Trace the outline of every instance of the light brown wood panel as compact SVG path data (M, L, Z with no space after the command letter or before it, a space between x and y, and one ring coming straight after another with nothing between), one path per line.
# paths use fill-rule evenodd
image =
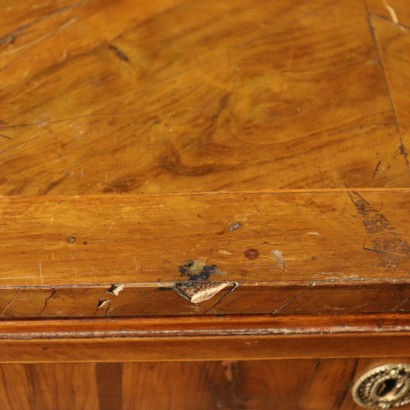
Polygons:
M2 409L13 410L32 410L36 409L53 410L96 410L100 409L98 401L97 386L95 375L95 364L42 364L34 365L28 364L24 365L16 364L0 364L0 404Z
M400 150L400 137L396 128L387 89L368 25L364 4L355 0L341 2L285 0L269 2L263 0L221 1L198 0L194 1L158 0L148 2L93 0L34 7L35 11L19 2L5 5L0 24L7 21L1 38L0 61L0 80L2 84L0 158L1 165L0 194L11 195L179 192L289 188L381 186L409 186L410 179L408 166Z
M407 0L365 0L367 4L369 12L372 14L383 17L392 23L404 26L410 27L410 9L409 4Z
M383 66L390 91L392 102L394 107L398 125L405 147L410 141L410 113L408 108L410 101L408 89L410 81L410 27L406 28L379 18L373 16L372 23L374 28L375 36L382 60ZM409 22L410 22L410 8L407 2L406 4Z
M0 397L3 410L53 410L57 409L84 410L133 410L137 408L143 410L159 409L182 410L188 409L209 410L214 409L237 410L348 410L359 409L351 399L351 387L354 381L366 371L381 364L388 363L390 359L354 359L338 360L332 359L318 360L305 360L257 361L231 361L182 363L140 363L70 364L0 365L0 391L7 392L11 390L17 393L12 395L6 393ZM33 373L41 377L41 381L26 376ZM401 362L409 363L410 359L400 358ZM75 384L70 380L75 375ZM14 385L16 378L20 383Z
M47 286L113 283L154 283L164 287L168 282L188 281L192 274L188 267L182 268L190 260L216 267L209 268L208 280L235 282L307 282L407 279L410 265L407 235L410 219L408 212L410 190L368 190L355 192L342 190L338 191L176 195L61 197L25 197L1 198L2 232L0 239L1 285Z
M250 313L301 314L408 311L410 295L409 291L410 249L407 236L410 225L408 189L386 190L249 193L218 193L179 195L56 197L13 197L0 199L2 221L0 243L0 308L2 318L41 317L71 317Z
M0 410L206 410L210 409L345 410L357 409L351 398L352 383L370 368L388 362L410 362L410 229L409 102L410 9L406 0L240 0L79 0L2 0L0 8Z
M356 371L359 359L350 359L348 360L319 360L312 375L307 382L303 391L303 395L299 403L300 407L294 408L321 409L337 409L351 397L351 388L356 377L362 375Z

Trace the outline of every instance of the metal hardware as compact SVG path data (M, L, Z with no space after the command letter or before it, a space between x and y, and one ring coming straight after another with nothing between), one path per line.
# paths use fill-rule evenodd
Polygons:
M358 405L365 408L378 409L389 409L404 406L410 403L410 364L388 364L372 369L359 378L355 383L352 392L354 400Z

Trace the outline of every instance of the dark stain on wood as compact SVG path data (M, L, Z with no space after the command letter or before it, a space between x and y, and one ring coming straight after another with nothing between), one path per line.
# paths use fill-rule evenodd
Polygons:
M372 178L374 179L382 162L381 160L379 161L378 162L373 172Z
M208 280L209 276L215 274L221 274L223 273L217 270L217 265L213 264L211 265L207 265L205 260L201 259L196 260L192 260L187 262L179 267L179 271L182 276L187 276L190 282L191 281Z
M350 192L349 194L351 199L362 219L363 224L372 242L372 247L364 247L363 250L370 251L377 253L381 261L383 267L390 268L397 268L400 262L405 259L409 258L410 252L410 246L389 222L385 216L379 212L357 192Z
M120 59L125 62L129 63L130 61L128 56L120 49L116 46L112 44L110 44L109 47L110 50Z
M247 249L244 253L244 254L247 259L254 260L258 258L259 256L259 251L257 249L251 248L252 249Z

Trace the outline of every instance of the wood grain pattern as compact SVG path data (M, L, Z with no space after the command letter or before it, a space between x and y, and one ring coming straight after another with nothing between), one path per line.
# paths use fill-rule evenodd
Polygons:
M410 249L406 235L410 224L408 211L409 192L404 190L352 192L343 190L334 192L296 192L182 195L58 197L18 197L1 199L2 233L0 240L0 308L2 317L60 317L168 315L219 313L333 313L407 311L409 307L409 291ZM180 294L190 290L197 297L209 287L220 285L225 288L198 303L185 300ZM193 261L203 269L202 275L189 270ZM114 285L119 287L117 294L109 289Z
M371 367L388 362L409 361L410 353L410 227L409 102L410 9L406 0L276 0L152 0L148 1L63 0L35 2L3 0L0 4L0 363L0 409L41 410L210 409L355 410L351 395L352 382Z
M277 316L242 316L162 318L101 319L41 320L0 321L0 361L21 363L64 362L101 362L231 360L302 358L391 357L410 354L410 325L408 315L401 314L355 315Z
M360 409L351 400L351 384L362 374L370 368L389 362L389 359L347 359L343 360L326 359L322 360L236 361L182 363L138 363L82 364L38 364L32 365L0 364L0 391L4 393L0 397L2 410L67 410L71 409L102 410L134 410L137 404L140 410L160 409L181 410L241 409L248 410L346 410ZM41 378L39 390L39 381L26 376L33 373ZM7 394L12 388L19 394L13 395ZM409 358L401 358L402 362L410 362ZM70 382L75 375L75 383ZM18 379L18 385L13 384Z
M156 0L148 4L124 0L113 3L100 0L90 0L71 3L58 1L55 5L34 5L26 9L19 2L2 6L1 26L0 75L2 103L0 160L2 167L0 194L11 195L181 192L231 190L256 190L278 188L319 188L371 186L409 186L410 179L408 165L399 149L401 145L383 76L366 18L366 10L361 2L349 0L342 3L325 0L305 1L281 1L244 0L239 3L212 0L188 1Z
M410 8L407 3L408 27L404 27L399 24L395 24L376 17L372 17L372 23L383 66L390 91L392 103L394 108L397 121L397 125L404 144L403 152L407 155L405 146L410 140L410 129L409 96L408 89L410 81L409 67L410 63Z
M394 24L399 25L405 28L405 26L410 27L410 9L407 0L366 0L369 12L374 16L382 17ZM404 51L403 56L406 54Z

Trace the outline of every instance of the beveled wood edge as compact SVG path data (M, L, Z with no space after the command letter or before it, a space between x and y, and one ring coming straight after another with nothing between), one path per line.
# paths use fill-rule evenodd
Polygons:
M68 336L79 339L106 338L167 337L171 335L186 337L200 336L207 337L252 335L283 335L332 334L348 334L372 332L384 332L397 333L410 332L410 315L405 313L388 313L386 314L349 314L327 315L223 315L201 316L164 316L160 317L104 318L23 320L0 320L0 340L57 339L64 339Z
M268 316L182 317L150 318L84 319L0 321L0 362L7 362L108 362L123 361L228 360L252 360L304 358L393 357L410 356L410 314L384 314L378 315Z
M160 196L97 196L93 203L84 197L76 197L59 204L58 197L16 197L1 200L4 213L4 234L0 243L2 272L0 291L0 310L2 319L146 316L204 314L289 314L374 313L408 311L409 291L410 250L404 232L410 224L407 210L409 201L407 189L388 195L379 193L368 200L348 190L349 195L334 199L335 194L304 195L299 201L296 194L276 202L272 193L252 196L226 194L226 201L214 201L217 193L200 196L188 194ZM241 202L225 216L226 203L231 204L242 196L250 211L241 217L236 214L245 212ZM202 276L189 271L192 264L200 271ZM295 214L302 214L301 219L294 224ZM256 198L265 208L257 208ZM164 198L169 198L170 204L162 203ZM153 207L153 202L159 202L158 208Z

